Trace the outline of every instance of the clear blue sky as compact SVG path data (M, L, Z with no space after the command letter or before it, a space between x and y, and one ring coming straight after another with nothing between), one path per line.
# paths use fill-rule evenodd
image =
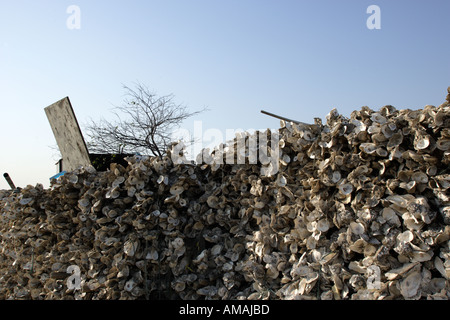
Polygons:
M0 9L0 171L9 173L18 187L41 182L48 188L48 178L56 173L57 152L49 147L57 146L43 108L69 95L80 125L90 119L111 118L110 108L121 103L123 96L122 84L131 85L138 80L160 95L174 93L177 102L185 104L193 110L208 106L210 111L185 122L183 127L192 131L194 120L202 120L203 131L214 128L223 132L227 129L255 129L278 128L279 121L259 113L263 109L305 122L312 122L314 117L324 118L333 107L346 116L365 105L376 110L389 103L399 109L408 108L417 109L429 104L438 106L445 100L446 90L450 83L450 0L413 1L351 0L332 1L304 0L226 0L103 1L58 0L8 1L1 0ZM366 11L369 5L378 5L381 11L381 29L369 30L365 24L370 15ZM69 30L65 24L70 15L66 11L71 4L80 7L80 29ZM10 188L1 176L0 189Z

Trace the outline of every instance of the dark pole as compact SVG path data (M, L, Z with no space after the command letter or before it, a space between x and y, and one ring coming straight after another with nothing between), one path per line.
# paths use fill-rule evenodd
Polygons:
M4 173L3 175L6 180L11 188L12 190L16 189L16 188L8 173Z
M298 124L308 125L308 124L294 120L290 119L280 116L274 114L263 110L261 110L261 113L277 118L285 121L292 122Z

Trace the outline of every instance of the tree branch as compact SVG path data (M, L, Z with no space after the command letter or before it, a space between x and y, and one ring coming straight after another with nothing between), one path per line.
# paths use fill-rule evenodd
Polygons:
M113 113L117 117L117 122L110 122L102 119L97 123L91 120L86 129L88 139L88 148L91 152L108 153L126 152L127 153L141 153L161 157L165 154L170 143L170 134L181 125L183 121L195 115L197 115L207 110L206 108L197 111L191 112L184 106L173 103L174 96L172 94L158 97L154 94L150 92L148 88L138 82L135 89L124 86L127 96L122 106L115 107ZM193 141L188 141L186 145Z

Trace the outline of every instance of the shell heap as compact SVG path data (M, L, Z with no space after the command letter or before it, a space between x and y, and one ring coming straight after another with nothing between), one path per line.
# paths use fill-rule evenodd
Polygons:
M387 105L376 112L366 107L352 113L349 120L333 110L328 114L326 126L319 120L309 127L281 121L279 171L272 176L260 176L261 164L174 164L170 158L130 157L127 168L113 163L107 172L97 172L91 168L80 168L53 181L50 188L28 186L16 193L4 191L0 196L0 299L449 299L450 253L449 243L450 229L449 173L450 151L450 87L447 99L440 107L427 106L420 110L399 110Z

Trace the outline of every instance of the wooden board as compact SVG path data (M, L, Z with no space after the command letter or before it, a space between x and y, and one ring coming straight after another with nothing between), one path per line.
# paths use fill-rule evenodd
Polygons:
M63 159L63 170L68 171L74 170L80 166L86 166L91 164L87 147L76 118L68 96L43 109L44 110L49 121Z

